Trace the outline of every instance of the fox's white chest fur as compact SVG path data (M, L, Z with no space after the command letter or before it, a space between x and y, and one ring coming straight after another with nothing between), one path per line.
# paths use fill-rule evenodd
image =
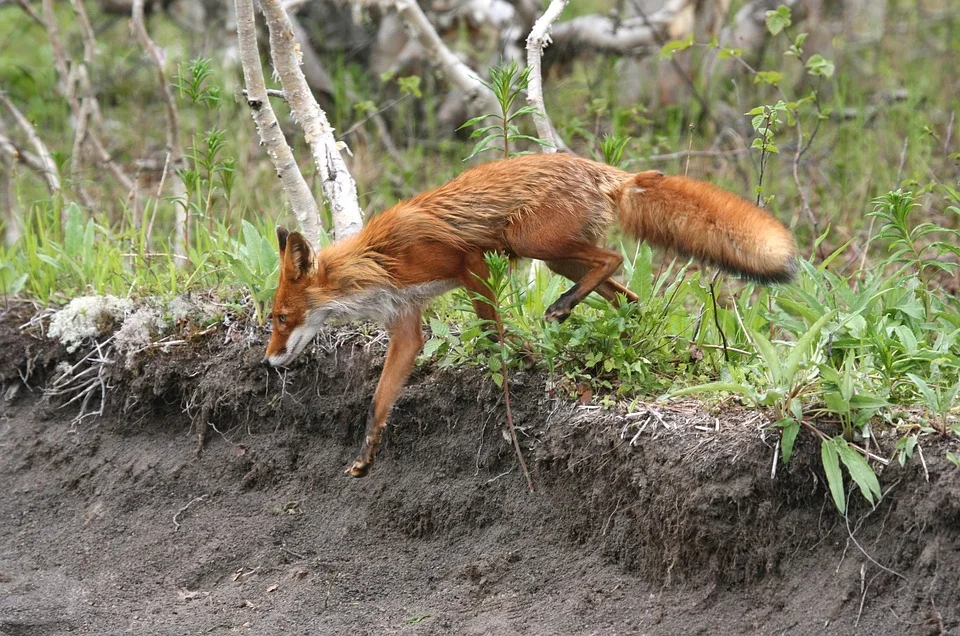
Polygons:
M349 321L360 320L369 320L386 326L404 310L411 307L421 307L431 299L457 287L458 283L453 280L441 280L401 288L383 287L364 291L331 301L324 308L325 320Z

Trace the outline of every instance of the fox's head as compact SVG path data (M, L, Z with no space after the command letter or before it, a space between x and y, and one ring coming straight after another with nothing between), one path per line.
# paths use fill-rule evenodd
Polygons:
M272 317L273 330L263 362L273 366L282 366L293 360L312 340L324 322L326 312L324 308L330 296L316 279L317 268L315 255L308 241L298 232L290 232L282 227L277 227L280 261L279 284L273 300Z
M390 297L382 298L378 292L391 287L393 283L387 268L395 261L370 247L362 235L357 235L334 244L315 254L309 243L301 234L277 227L280 261L280 272L278 288L274 297L272 312L273 332L262 363L282 367L304 350L328 319L340 320L361 317L381 317L391 310Z

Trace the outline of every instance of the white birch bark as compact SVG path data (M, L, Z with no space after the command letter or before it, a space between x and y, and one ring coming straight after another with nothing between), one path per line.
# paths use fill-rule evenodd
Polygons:
M530 70L528 77L527 94L526 102L537 110L533 116L539 138L548 142L550 146L541 146L543 153L555 153L558 149L567 150L548 116L544 103L542 78L541 61L543 50L550 41L549 33L553 23L558 17L568 3L568 0L552 0L545 12L535 23L526 41L527 59L527 65Z
M635 17L620 21L613 18L596 14L581 16L557 25L552 33L553 43L592 49L603 52L633 55L648 55L660 50L659 41L663 39L679 39L687 35L693 27L694 3L690 0L668 0L662 9L645 18Z
M9 246L14 244L22 234L21 216L15 191L16 160L19 154L13 146L4 142L6 138L2 136L3 128L3 123L0 119L0 161L2 161L2 169L0 169L0 201L5 209L6 218L5 231L5 243Z
M276 116L269 102L257 42L253 0L235 0L235 6L240 58L246 86L246 98L260 138L275 168L302 232L315 248L319 246L321 228L318 205L294 158L293 154L283 134Z
M308 85L300 67L300 53L290 21L279 0L260 0L261 9L265 15L270 37L270 47L274 65L281 82L288 103L302 128L321 178L324 195L333 217L334 237L338 240L357 233L362 227L362 217L355 183L340 154L339 147L325 113L321 110Z

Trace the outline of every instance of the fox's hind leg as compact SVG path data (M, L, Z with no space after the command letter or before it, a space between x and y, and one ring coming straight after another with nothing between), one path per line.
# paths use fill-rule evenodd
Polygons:
M375 461L389 413L397 396L404 385L413 367L416 357L423 345L422 323L422 310L418 307L408 309L397 317L389 327L390 340L383 370L375 393L368 420L364 442L359 456L346 472L354 477L365 477Z
M579 282L585 275L588 270L587 266L581 262L568 259L547 260L545 263L550 270L567 278L575 283ZM618 308L619 302L618 294L625 296L628 302L638 302L638 296L624 286L612 279L607 279L594 290L602 297Z
M610 288L604 288L603 292L598 289L601 285L605 284L621 265L623 258L619 253L604 249L591 244L582 243L564 251L564 260L571 260L579 263L583 270L583 274L571 288L549 307L545 313L545 319L554 321L562 322L568 318L573 308L595 289L600 293L609 292ZM536 258L534 254L529 255Z
M488 285L488 281L490 274L488 267L481 252L471 252L464 257L464 265L463 272L458 281L470 294L470 299L476 313L481 320L493 322L497 325L498 331L501 327L500 316L496 309L494 296Z

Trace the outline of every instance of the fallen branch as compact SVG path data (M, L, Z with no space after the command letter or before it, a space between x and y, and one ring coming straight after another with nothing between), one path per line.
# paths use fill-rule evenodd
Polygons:
M265 147L279 177L298 223L306 238L315 246L319 245L320 229L319 211L315 198L298 167L267 97L278 93L285 101L287 96L281 91L271 91L266 89L257 42L253 0L235 0L235 5L240 59L246 86L245 96L261 140Z
M324 195L332 213L335 238L339 240L359 232L362 226L362 216L357 195L356 185L341 156L331 127L326 116L317 103L300 68L300 58L291 23L279 0L260 0L260 6L265 16L270 36L270 46L273 62L289 105L302 128L321 178Z
M526 102L537 110L533 115L539 138L546 141L550 144L542 147L544 153L554 153L559 149L568 150L550 120L545 107L543 96L541 62L543 50L550 41L549 33L553 23L559 16L567 4L569 0L552 0L545 12L536 22L526 40L527 56L527 64L529 71Z
M133 197L135 214L140 207L136 200L136 184L111 157L99 136L88 124L91 118L99 125L99 105L89 79L88 69L92 66L96 46L94 32L81 0L70 0L82 32L84 54L82 63L73 63L67 56L66 50L61 41L52 0L43 0L44 18L36 17L47 32L54 58L54 65L58 73L58 90L69 106L75 135L71 164L71 176L74 182L73 186L85 206L93 208L93 202L81 184L79 172L82 155L80 151L85 142L89 142L100 162L105 165L128 195L128 200ZM78 98L78 86L83 96Z

